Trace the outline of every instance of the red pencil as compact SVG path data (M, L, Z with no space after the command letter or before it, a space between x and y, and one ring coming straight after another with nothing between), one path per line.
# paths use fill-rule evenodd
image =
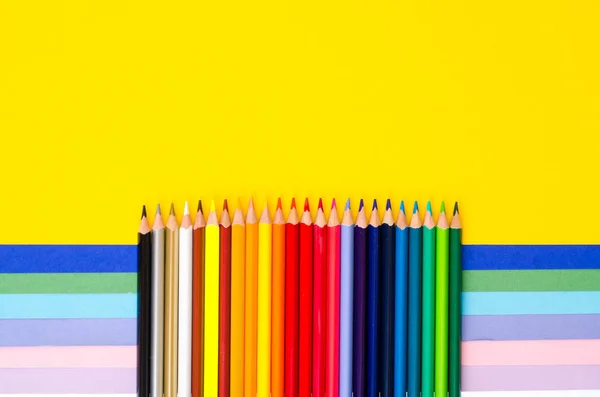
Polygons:
M308 199L305 200L304 211L300 223L299 284L299 348L299 370L298 397L311 397L312 361L312 315L313 281L313 228Z
M292 199L291 209L287 220L285 234L285 333L284 384L284 396L298 396L298 351L299 295L299 220L296 208L295 199Z
M313 247L314 251L313 258L313 346L312 397L324 397L325 391L325 372L326 350L326 300L327 302L326 269L327 254L326 247L326 222L321 199L320 199L314 226Z
M341 229L336 206L335 199L333 199L331 211L327 226L327 324L327 343L326 384L327 397L339 397L339 369L340 341L339 337L340 331L340 274L341 254L340 250L341 234Z
M204 391L203 379L204 369L203 371L204 357L203 349L204 331L204 275L205 223L201 201L199 201L198 206L193 233L193 265L192 320L192 397L203 397Z
M230 377L230 304L231 272L231 223L228 209L227 200L224 201L220 227L220 240L219 245L220 249L219 278L219 338L218 383L218 393L219 397L229 397Z

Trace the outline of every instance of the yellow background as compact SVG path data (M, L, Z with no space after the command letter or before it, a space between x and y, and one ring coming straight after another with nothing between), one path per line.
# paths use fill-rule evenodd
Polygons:
M215 199L255 196L259 207L281 195L288 207L290 196L328 199L352 197L355 210L359 199L393 197L395 214L400 200L432 201L437 210L442 199L461 201L465 243L600 243L600 192L598 185L600 130L600 3L596 0L415 1L289 1L281 0L231 1L4 1L0 2L0 167L2 175L0 243L135 243L141 205L175 202L180 216L184 200Z

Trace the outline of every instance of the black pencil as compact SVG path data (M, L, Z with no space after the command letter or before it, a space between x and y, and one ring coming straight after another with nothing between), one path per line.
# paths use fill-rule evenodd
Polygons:
M151 320L150 316L151 304L151 282L152 256L151 231L144 206L142 212L142 216L140 226L138 233L138 332L138 338L137 342L138 346L138 371L137 382L138 396L145 397L149 396L150 388L150 340Z

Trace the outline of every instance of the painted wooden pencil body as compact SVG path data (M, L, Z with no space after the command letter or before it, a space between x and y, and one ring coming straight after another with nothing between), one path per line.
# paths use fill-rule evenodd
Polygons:
M363 200L361 200L354 233L354 317L353 322L354 326L353 345L353 388L355 397L361 397L365 396L366 390L366 320L367 268L367 223Z
M379 298L380 284L379 276L380 268L380 253L379 249L380 245L380 223L376 201L374 201L373 207L367 232L367 308L367 318L366 369L366 397L377 397L379 393L378 389L379 361L379 345L378 341L379 331L379 318L380 302Z
M348 198L341 227L341 252L340 299L340 329L339 382L339 393L340 397L352 397L352 376L353 354L352 350L353 338L353 302L354 280L354 225L350 208L350 201Z
M449 234L448 223L445 212L444 204L443 202L436 228L436 292L435 315L435 395L440 396L446 396L448 388L448 316L449 258Z
M234 215L232 226L231 265L231 349L230 372L230 392L231 396L243 396L244 384L244 380L245 328L244 322L245 296L245 225L241 209L237 209Z
M299 397L311 397L312 391L312 319L313 313L312 309L313 299L313 226L307 199L305 203L304 210L300 224L299 290L299 376L298 393Z
M218 396L219 330L219 227L214 202L212 200L205 232L205 310L204 333L204 396Z
M179 292L178 331L178 386L177 393L178 397L188 397L191 395L192 359L192 284L193 279L192 266L192 244L193 230L187 202L186 202L181 225L179 231Z
M325 228L326 222L322 206L322 201L320 200L314 225L313 246L313 315L312 323L313 327L312 364L312 397L323 397L325 393L326 335L326 230Z
M409 258L408 281L408 343L407 382L407 397L420 397L421 391L421 298L422 268L422 228L416 201L411 220L409 232ZM398 392L402 395L401 391Z
M409 231L404 210L404 204L402 201L396 225L396 235L395 241L396 245L395 258L395 277L394 338L394 397L406 397L407 359L407 343L408 289L408 237Z
M394 380L393 376L394 342L394 306L395 300L394 289L395 279L394 275L395 265L395 226L392 213L390 199L387 203L383 221L380 227L381 247L381 255L380 276L381 284L380 299L381 317L379 337L380 350L380 358L381 368L379 372L380 376L380 383L379 390L381 397L391 397L393 392L393 384Z
M148 222L145 205L144 205L138 235L138 331L138 392L140 396L149 396L150 390L150 334L151 322L150 318L151 303L150 299L151 287L152 253L152 234Z
M164 389L164 397L177 397L177 372L178 368L177 351L178 323L178 295L179 261L179 239L178 226L173 206L172 204L166 227L165 248L165 326L165 347Z
M269 397L271 384L270 380L271 372L271 306L272 256L272 226L267 206L265 208L260 218L258 230L259 235L258 242L258 323L257 356L257 397Z
M230 333L231 307L230 303L231 293L231 225L227 202L225 199L219 230L219 332L218 389L219 397L229 397L230 389Z
M435 342L434 338L435 330L435 227L432 216L430 202L428 204L423 227L423 237L422 304L422 377L421 393L422 397L433 397L434 389L434 368Z
M204 342L204 296L205 240L205 221L201 201L199 201L193 231L193 250L192 254L193 264L193 281L192 304L192 397L202 397L204 392L204 387L203 383L204 375L204 354L203 350Z
M271 393L272 397L283 397L284 393L284 333L285 311L285 237L286 225L281 206L281 200L279 199L275 215L273 220L272 233L272 317L271 325L272 329L271 353L272 357L271 362Z
M341 228L337 214L337 210L334 199L332 205L331 211L326 230L327 240L326 248L327 252L327 264L326 268L327 276L327 286L326 290L327 294L326 302L327 312L326 355L326 393L327 397L339 397L340 343L340 260Z
M450 245L450 267L449 282L450 286L449 311L449 397L460 397L461 351L460 345L461 335L461 295L462 285L461 281L462 277L462 246L461 235L462 229L457 202L454 209L454 214L451 222L449 235Z
M294 198L292 204L286 225L285 236L285 319L285 362L284 367L285 371L284 392L285 396L298 396L298 390L299 328L299 229L300 231L298 215Z
M152 232L152 302L151 319L152 323L151 346L151 374L150 397L163 397L163 385L164 329L164 297L165 231L160 210L160 206L158 206Z
M256 397L257 383L257 325L258 277L258 226L256 214L253 206L252 199L250 199L246 218L246 259L245 302L245 336L244 395L246 397Z

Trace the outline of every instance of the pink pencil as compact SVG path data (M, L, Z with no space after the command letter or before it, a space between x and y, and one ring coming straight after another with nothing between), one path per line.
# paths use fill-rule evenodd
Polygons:
M340 275L341 253L340 249L341 233L341 229L336 206L335 199L333 199L331 211L327 226L327 326L326 391L328 397L339 397L339 369L340 341L339 337L340 331Z
M313 236L314 240L313 273L313 342L312 351L313 355L312 366L312 397L324 397L326 385L325 379L326 355L326 313L327 309L326 304L327 294L326 276L327 278L326 267L327 262L326 241L326 221L323 210L322 204L322 200L319 200L319 206L314 224L314 232ZM301 345L301 349L306 348Z

